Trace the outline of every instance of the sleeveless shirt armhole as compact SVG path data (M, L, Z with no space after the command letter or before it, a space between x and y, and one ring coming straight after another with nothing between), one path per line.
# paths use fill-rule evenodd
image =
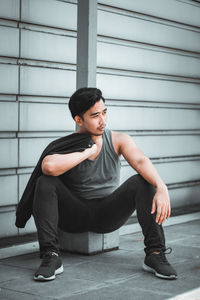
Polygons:
M110 139L110 144L112 151L116 158L120 161L120 159L117 154L114 148L112 136L112 131L111 130L107 130Z

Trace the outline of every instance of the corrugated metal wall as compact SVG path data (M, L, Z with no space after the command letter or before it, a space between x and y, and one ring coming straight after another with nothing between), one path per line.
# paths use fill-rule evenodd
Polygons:
M122 0L101 0L98 6L98 51L97 86L103 90L109 109L109 128L129 132L146 155L150 156L166 182L170 187L172 206L180 206L199 202L200 180L199 170L200 160L200 128L199 124L200 94L200 4L194 1L162 0ZM0 169L0 238L35 231L33 221L30 221L25 229L19 230L14 226L16 206L40 153L49 142L57 137L71 133L74 129L74 124L66 105L69 97L76 88L76 36L77 10L76 1L36 0L0 0L0 7ZM133 172L123 160L122 181Z
M110 120L109 124L112 129L129 132L143 152L150 157L166 183L169 185L172 205L174 207L200 203L200 110L200 3L195 1L163 0L99 0L98 27L98 59L97 86L102 87L105 96L108 100ZM132 174L133 171L124 160L122 172L122 181Z

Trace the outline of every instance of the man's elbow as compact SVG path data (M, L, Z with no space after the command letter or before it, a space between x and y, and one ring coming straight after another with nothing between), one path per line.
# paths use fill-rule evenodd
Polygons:
M42 162L42 167L41 165L42 172L44 175L55 176L56 176L55 174L54 167L52 162L45 158L44 158Z
M137 164L136 162L137 168L138 169L142 169L140 168L146 167L147 163L148 164L150 160L148 157L144 156L142 158L138 159Z

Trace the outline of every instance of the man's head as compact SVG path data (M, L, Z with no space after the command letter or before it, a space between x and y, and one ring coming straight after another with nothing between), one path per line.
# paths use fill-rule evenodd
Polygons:
M88 132L95 135L100 135L103 133L106 122L106 115L105 100L100 89L94 88L88 88L84 87L86 88L81 88L76 91L70 98L69 103L69 108L72 116L82 132Z

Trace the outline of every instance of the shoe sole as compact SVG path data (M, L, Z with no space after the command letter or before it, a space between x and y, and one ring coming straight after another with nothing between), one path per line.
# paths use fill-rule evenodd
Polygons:
M42 275L34 276L34 280L39 281L47 281L54 280L56 275L58 275L62 273L63 273L64 269L62 264L61 267L60 267L57 269L55 271L54 275L53 275L49 277L45 277Z
M158 273L152 268L151 268L145 264L143 264L143 270L147 271L148 272L152 273L157 277L164 279L173 280L173 279L177 279L177 276L175 275L171 275L169 276Z

